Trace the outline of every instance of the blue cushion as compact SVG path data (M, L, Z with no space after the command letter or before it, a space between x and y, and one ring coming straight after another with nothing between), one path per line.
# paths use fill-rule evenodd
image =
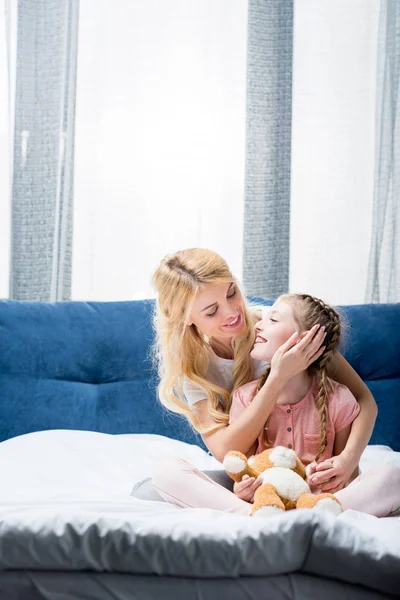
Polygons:
M348 330L344 337L343 352L346 358L367 384L377 401L379 412L371 443L388 445L396 450L400 450L400 304L375 304L371 305L351 306L342 309L348 324Z
M53 304L0 301L0 440L33 431L45 429L81 429L112 433L155 433L193 443L200 443L200 437L192 431L185 419L165 410L156 399L157 376L153 367L151 348L153 337L152 326L153 300L141 301L100 303L70 302ZM400 304L387 305L365 305L342 307L341 311L349 326L342 350L345 356L371 389L379 406L379 415L371 443L388 445L400 451Z
M27 303L0 301L0 440L37 430L50 429L80 429L111 433L155 433L193 443L200 441L200 436L194 433L186 420L165 410L156 398L157 377L152 367L151 344L153 338L152 325L153 301L102 303L71 302L67 303Z

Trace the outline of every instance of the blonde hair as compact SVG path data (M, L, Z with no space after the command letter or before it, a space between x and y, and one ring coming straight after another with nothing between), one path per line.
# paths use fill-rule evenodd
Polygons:
M320 418L320 430L321 442L315 460L319 460L325 450L327 443L327 426L329 398L333 390L333 385L327 374L327 368L340 343L342 328L339 313L320 299L307 294L287 294L278 298L291 305L293 312L293 316L299 327L299 332L307 331L314 325L318 323L325 328L326 335L323 343L325 349L322 355L308 367L308 374L316 380L317 388L315 399ZM265 373L260 379L256 390L259 391L269 376L270 369ZM268 419L264 431L264 441L267 446L271 445L268 436Z
M233 281L239 287L226 262L216 253L210 250L194 248L177 252L164 258L155 272L152 282L157 294L154 325L156 339L155 354L160 380L158 391L161 403L170 410L186 416L196 430L202 434L225 427L229 421L229 412L231 404L231 393L226 389L208 380L207 375L209 362L212 352L210 341L194 324L188 325L193 304L201 285ZM250 381L253 375L250 354L255 338L254 324L259 318L244 304L243 316L246 326L244 332L232 340L233 358L233 390ZM183 387L184 377L204 389L209 412L216 425L207 428L202 426L195 414L190 410L184 396Z

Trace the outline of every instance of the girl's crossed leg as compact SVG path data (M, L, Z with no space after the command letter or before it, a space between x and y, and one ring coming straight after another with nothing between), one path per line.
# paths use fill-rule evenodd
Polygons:
M240 499L231 492L215 482L188 462L178 458L160 464L153 475L153 485L165 501L186 508L209 508L249 516L251 512L251 504ZM342 504L344 510L353 509L379 517L384 517L400 510L400 469L392 465L385 465L370 470L360 475L345 488L334 494Z
M214 481L185 460L178 458L161 463L153 474L153 485L164 500L170 503L186 508L209 508L249 516L251 511L251 504L240 499L233 493Z

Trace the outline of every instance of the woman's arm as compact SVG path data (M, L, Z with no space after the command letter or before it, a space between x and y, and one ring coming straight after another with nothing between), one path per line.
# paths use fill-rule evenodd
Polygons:
M349 439L352 427L352 423L342 430L335 435L334 446L333 453L334 451L334 456L340 457L343 451L344 451ZM359 475L359 468L358 463L350 478L350 482Z
M340 453L341 461L336 461L337 465L332 469L332 462L327 469L326 460L315 467L315 471L325 471L317 477L313 475L310 479L311 485L320 485L324 492L336 488L340 483L342 488L349 480L357 467L361 456L371 437L377 414L377 406L372 394L360 377L340 353L337 353L327 369L329 377L346 386L352 393L360 405L360 411L353 423L344 447Z
M248 455L261 431L263 425L267 420L274 406L285 383L277 377L270 375L266 382L250 404L231 424L215 432L208 433L202 436L204 442L210 451L216 459L222 462L228 451L233 450L239 451L246 455ZM216 424L210 415L208 411L207 401L203 400L193 405L193 409L203 427L210 427Z
M349 438L352 426L352 423L336 434L335 435L333 451L334 456L341 454L345 448Z
M328 374L331 378L347 387L357 400L360 406L360 413L354 421L345 447L342 454L352 462L354 468L358 465L360 458L368 443L371 437L378 412L377 406L372 394L366 385L350 365L339 352L337 353L329 367Z
M329 476L337 469L345 471L346 467L342 455L348 441L351 432L352 424L350 424L342 430L335 434L334 446L333 450L334 456L330 459L324 461L318 465L313 465L308 478L308 484L315 486L314 478L310 475L315 472L317 467L323 471L328 472ZM319 492L325 492L334 493L342 489L345 485L341 479L336 477L331 479L328 483L317 486ZM358 464L349 477L348 482L351 481L359 475Z
M320 330L318 326L314 326L301 341L294 335L277 350L271 362L271 368L270 375L261 389L256 395L250 405L244 410L240 416L227 426L217 431L202 435L204 442L217 460L222 461L228 451L235 450L247 455L252 447L275 405L281 391L291 377L304 370L322 354L325 349L321 345L325 332ZM209 414L206 400L195 403L193 408L201 424L206 427L214 426L215 422Z

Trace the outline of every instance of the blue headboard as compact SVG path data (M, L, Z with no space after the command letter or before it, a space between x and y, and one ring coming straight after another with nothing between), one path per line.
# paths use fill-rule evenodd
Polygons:
M198 444L200 438L193 433L186 420L165 410L156 399L157 376L153 368L151 352L153 300L142 301L98 303L94 302L30 303L0 301L0 440L42 429L81 429L112 433L156 433ZM379 407L379 415L371 443L388 445L400 451L400 304L387 305L366 305L343 307L342 311L350 327L343 351L346 357L371 388Z

